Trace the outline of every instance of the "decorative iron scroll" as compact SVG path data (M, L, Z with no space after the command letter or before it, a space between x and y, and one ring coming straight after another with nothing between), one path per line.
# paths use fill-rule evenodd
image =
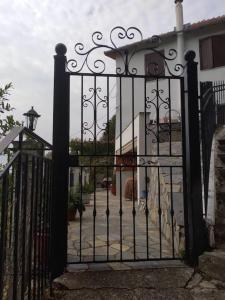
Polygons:
M114 52L121 61L122 67L116 67L116 75L143 75L138 73L137 67L131 65L131 63L136 54L141 52L148 51L156 53L163 58L165 64L165 68L170 76L181 76L184 70L184 66L180 64L176 63L173 67L169 67L168 62L173 61L177 58L177 51L174 49L169 49L168 54L166 55L156 49L160 44L161 40L159 36L154 36L149 39L149 43L153 45L150 47L138 48L138 42L144 41L141 31L135 27L129 27L127 30L119 25L111 30L109 38L110 38L110 45L104 44L103 41L104 36L101 32L97 31L92 34L93 47L86 51L83 43L77 43L74 48L77 58L74 58L67 61L67 71L75 73L82 73L85 68L91 73L96 74L103 74L106 69L106 62L101 58L96 58L97 50L101 49L104 51ZM149 73L148 75L153 77L160 76L157 72L158 66L157 62L152 62L153 66L153 73ZM130 45L119 47L117 42L120 40L126 40L134 42L133 46ZM138 41L135 39L139 37Z

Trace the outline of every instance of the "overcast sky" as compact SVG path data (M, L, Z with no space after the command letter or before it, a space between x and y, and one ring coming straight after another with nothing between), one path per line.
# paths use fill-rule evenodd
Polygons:
M88 45L91 39L91 33L97 30L101 31L107 36L112 28L118 25L125 27L134 26L138 27L143 33L144 38L167 31L172 30L175 25L175 17L174 0L67 0L60 1L52 0L0 0L0 86L12 81L14 88L10 96L12 105L16 108L15 117L19 120L23 120L22 114L33 105L41 117L38 123L36 132L46 139L51 142L52 138L53 79L53 58L55 45L60 42L65 43L68 49L68 58L72 58L72 51L75 43L82 42ZM225 0L184 0L184 18L185 24L225 14ZM71 132L76 132L76 128L72 128ZM79 111L74 111L74 114L79 114Z

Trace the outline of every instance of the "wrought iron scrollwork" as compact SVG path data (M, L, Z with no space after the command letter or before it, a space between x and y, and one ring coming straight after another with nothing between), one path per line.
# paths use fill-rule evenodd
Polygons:
M82 134L87 134L88 132L93 139L95 138L94 129L94 125L96 128L96 140L100 134L104 131L105 131L107 126L107 122L102 122L104 123L100 124L97 118L97 113L98 109L100 106L104 109L108 109L108 100L109 102L108 96L100 94L103 92L101 87L98 87L94 88L92 87L88 89L89 94L84 94L82 97L82 105L84 108L88 108L90 106L93 112L95 117L94 117L92 122L90 122L86 121L82 123Z
M163 58L165 64L165 68L171 76L181 76L185 68L180 64L175 64L172 69L167 62L174 61L177 57L177 51L171 48L166 56L156 48L161 44L161 40L159 36L154 36L148 40L152 47L146 47L140 48L135 42L140 42L144 40L141 31L135 27L129 27L128 29L118 26L111 30L109 38L110 40L110 45L104 43L104 35L99 31L97 31L92 34L92 39L93 47L86 51L83 43L77 43L74 48L76 57L67 61L67 71L75 73L82 73L85 68L92 74L103 74L106 70L106 63L103 58L96 58L97 51L100 49L103 51L111 51L115 53L121 61L121 66L116 68L116 75L139 75L137 67L132 65L132 61L137 53L150 51L156 53ZM122 40L132 41L134 44L131 46L124 46L122 47L117 43ZM152 62L155 71L158 67L157 62ZM156 71L155 74L147 74L150 76L156 76Z

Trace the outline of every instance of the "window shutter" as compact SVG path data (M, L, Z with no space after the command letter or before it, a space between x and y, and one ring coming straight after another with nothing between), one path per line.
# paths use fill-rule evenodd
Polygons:
M164 76L165 74L165 65L163 55L164 57L164 51L159 51L163 56L156 52L150 53L145 55L145 73L146 75L157 76Z
M225 66L225 34L221 35L215 36L212 37L213 51L213 55L214 67L216 67Z
M199 41L200 57L200 70L209 69L213 68L213 62L212 45L212 38L210 37L203 39Z

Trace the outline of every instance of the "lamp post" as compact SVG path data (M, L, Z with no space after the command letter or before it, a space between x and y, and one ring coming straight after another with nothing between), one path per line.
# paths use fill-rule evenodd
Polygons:
M27 127L28 128L32 131L34 131L36 129L37 121L37 119L41 116L34 110L33 105L30 110L26 113L22 114L26 117L26 121Z

